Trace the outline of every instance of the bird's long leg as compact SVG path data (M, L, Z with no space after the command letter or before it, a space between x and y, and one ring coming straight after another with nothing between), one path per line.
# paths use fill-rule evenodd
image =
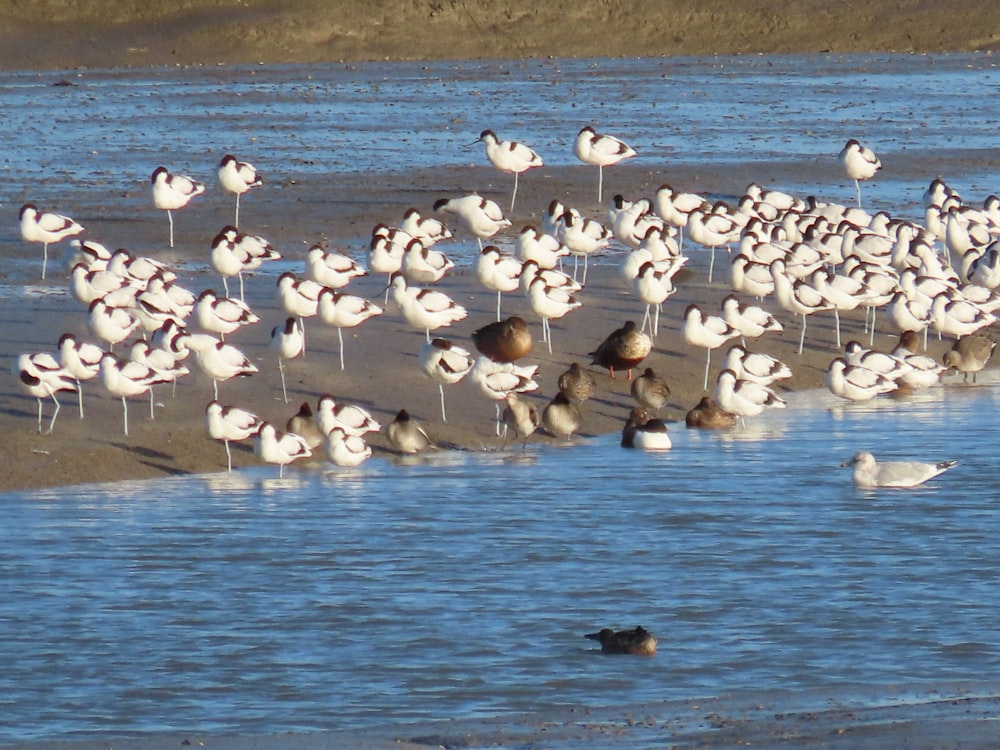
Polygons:
M513 213L518 186L518 180L519 174L515 171L515 176L514 187L511 200L510 208L510 212Z
M174 228L172 216L172 211L168 209L167 211L169 226L169 247L172 248L174 247Z
M800 342L798 352L801 355L803 351L805 331L806 331L806 314L803 313L801 317L802 317L802 327L800 337Z
M337 332L338 330L339 350L340 366L341 370L345 370L344 355L344 346L342 332L342 328L338 327Z
M125 396L122 396L121 399L123 407L124 436L128 436L128 429L127 406L127 400Z
M707 352L706 367L705 371L703 389L707 390L711 358L711 348L707 348Z
M286 384L284 372L284 367L282 359L279 356L278 361L278 367L281 381L284 403L288 403L287 393L286 388Z
M441 407L442 421L445 422L447 421L446 417L445 406L445 400L443 384L439 383L440 401Z

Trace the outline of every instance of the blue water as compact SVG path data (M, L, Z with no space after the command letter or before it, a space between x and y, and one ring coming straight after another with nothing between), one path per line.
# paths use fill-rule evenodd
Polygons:
M133 735L174 730L232 733L263 733L358 727L420 719L486 716L566 705L611 705L715 695L742 689L807 689L890 684L925 689L946 681L986 682L1000 670L1000 645L994 614L1000 570L994 542L1000 532L995 467L997 387L951 385L914 398L844 408L827 395L793 399L793 406L730 434L693 433L674 427L674 450L660 455L626 452L610 436L571 447L495 453L446 453L410 464L375 458L354 472L299 470L279 481L272 470L5 494L0 542L0 660L0 741ZM913 491L858 491L839 464L863 447L883 458L960 459L958 468ZM594 651L584 632L643 624L662 639L656 658L609 658Z

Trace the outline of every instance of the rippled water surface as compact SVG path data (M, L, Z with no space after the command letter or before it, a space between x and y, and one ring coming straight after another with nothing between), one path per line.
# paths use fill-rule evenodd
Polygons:
M626 452L610 436L570 448L533 448L495 453L445 453L413 464L374 459L357 471L331 474L299 470L279 481L272 470L4 495L0 545L1 699L0 739L136 734L174 729L250 733L354 727L406 720L483 716L563 705L611 705L710 695L747 688L806 689L855 684L933 685L944 681L989 679L1000 667L994 611L1000 570L994 543L1000 530L995 477L997 387L952 386L912 399L843 409L823 395L731 434L696 434L674 427L675 448L661 455ZM916 491L855 491L841 462L863 446L886 458L960 459L960 466ZM652 659L602 657L582 635L603 626L628 627L642 623L661 637L660 653Z

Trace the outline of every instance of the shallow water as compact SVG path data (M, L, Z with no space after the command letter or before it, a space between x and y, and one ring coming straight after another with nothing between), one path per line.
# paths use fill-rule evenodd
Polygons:
M295 471L280 481L270 469L246 469L238 473L4 495L0 553L2 644L0 741L140 734L176 730L245 734L345 728L421 719L478 717L567 705L616 705L721 694L742 689L831 689L846 685L905 685L918 692L952 680L974 686L1000 670L1000 646L993 613L1000 571L992 543L1000 531L993 467L998 386L951 386L910 399L844 408L827 395L796 397L791 407L732 434L702 434L673 428L674 450L658 455L623 451L611 436L574 446L487 453L446 453L410 464L375 458L354 472ZM858 491L839 464L863 447L883 458L960 459L960 466L916 491ZM655 659L601 656L582 635L604 626L629 627L642 623L662 639Z

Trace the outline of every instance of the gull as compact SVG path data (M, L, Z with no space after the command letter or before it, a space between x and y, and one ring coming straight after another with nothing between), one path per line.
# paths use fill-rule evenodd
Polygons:
M321 291L318 300L318 313L320 318L324 323L337 329L338 334L340 365L341 370L345 369L344 360L343 328L355 328L371 318L383 314L383 309L364 298L336 291L327 287Z
M370 432L377 432L381 430L381 426L365 408L351 403L337 402L334 396L330 394L324 394L319 398L315 415L315 422L321 434L328 436L335 429L339 429L348 435L362 436Z
M418 209L410 207L405 213L403 221L399 228L414 238L420 240L425 246L430 247L438 241L452 239L453 235L449 228L442 222L434 217L425 217L421 215Z
M838 156L849 178L855 181L857 196L857 207L861 208L861 198L860 181L871 179L881 168L881 163L870 148L864 146L857 140L852 138L848 140Z
M737 416L741 422L746 418L756 416L770 408L786 408L786 403L769 387L743 379L739 379L733 371L723 369L718 376L715 398L721 408L726 411Z
M737 378L768 386L777 380L791 378L793 373L789 367L774 357L764 353L756 352L750 352L743 346L735 343L727 352L722 367L734 372Z
M697 305L691 304L685 309L684 318L683 333L686 341L689 345L706 348L707 354L706 364L703 388L708 389L708 379L712 350L722 346L731 340L740 336L740 332L731 326L720 316L705 315Z
M425 330L426 340L430 341L430 331L449 326L466 318L468 311L443 292L409 286L404 276L400 273L394 273L391 277L390 286L394 300L408 324L415 328Z
M615 370L627 370L627 380L632 381L632 370L648 356L652 350L652 339L646 334L637 328L634 321L627 321L622 327L614 331L599 345L597 349L589 354L592 358L592 363L608 369L611 378L615 377Z
M421 370L438 383L440 395L442 421L447 422L445 408L444 385L450 385L458 382L466 376L473 366L474 360L470 352L443 338L434 338L424 344L421 348L419 359Z
M387 425L385 432L388 441L393 450L403 454L414 454L422 452L431 446L433 442L423 427L404 409L400 409L393 421Z
M569 441L573 434L579 430L582 419L579 409L573 404L564 392L559 391L542 411L541 418L541 423L545 430L555 437Z
M476 237L481 250L483 246L482 241L491 239L502 230L510 226L511 222L503 216L502 209L493 201L474 193L463 196L449 199L440 199L435 202L433 207L436 212L452 213L458 217L460 223L472 234Z
M351 258L341 253L333 251L328 251L319 243L309 248L306 255L306 277L325 287L332 289L340 289L347 285L352 279L367 275L367 271Z
M285 322L272 328L270 335L270 347L277 352L278 366L282 389L284 403L288 404L288 400L284 370L284 361L301 356L304 351L304 331L300 320L291 316L286 318Z
M260 318L242 301L227 297L219 298L213 290L207 288L198 297L194 307L195 318L202 329L207 332L217 334L224 339L225 335L237 330L241 327L259 322Z
M100 362L104 352L101 348L91 343L78 341L75 335L71 333L64 333L59 339L57 348L59 364L76 382L76 389L78 397L78 409L80 419L84 417L82 398L82 382L96 378L99 372Z
M159 166L153 172L151 178L153 203L157 209L166 210L169 223L169 247L174 247L174 237L172 212L184 207L194 198L205 192L205 186L201 183L186 175L170 173L165 166Z
M851 401L866 401L897 389L898 385L895 381L879 373L864 367L849 364L844 358L836 357L830 364L826 373L826 384L831 393L840 398Z
M270 423L265 421L260 426L255 436L254 447L255 455L264 462L278 465L280 479L283 475L284 466L291 463L300 458L306 458L312 456L312 451L304 437L294 433L279 431Z
M574 154L582 162L599 168L598 192L597 203L603 203L603 166L612 166L623 160L636 156L636 151L632 147L615 137L596 133L592 126L585 126L579 132L574 143Z
M943 363L947 366L963 373L964 382L968 382L968 374L972 374L974 384L976 380L976 374L984 368L992 356L996 343L993 337L977 333L961 337L955 342L951 349L944 354Z
M211 439L224 442L227 458L227 471L232 472L232 464L230 442L238 442L255 436L263 423L260 417L253 413L239 407L221 404L213 399L206 407L205 414L205 428Z
M509 210L513 213L517 191L519 174L533 168L542 167L544 163L541 157L530 148L518 142L506 140L500 141L493 130L483 130L476 142L484 142L486 155L491 164L497 169L503 172L513 173L515 178L513 191Z
M107 352L101 357L100 374L102 384L112 395L120 397L123 409L124 436L128 436L127 398L150 393L150 418L153 419L153 401L151 391L153 385L168 382L170 380L150 367L134 361L121 361L114 354Z
M540 423L540 417L535 406L520 399L517 393L512 392L505 395L506 406L502 412L501 417L504 427L504 438L506 439L508 429L514 432L515 437L522 439L522 449L526 446L527 439L535 432Z
M47 353L19 354L12 370L17 377L19 389L36 399L38 408L37 432L42 433L42 398L51 398L55 407L46 434L51 434L60 408L56 393L63 391L77 391L76 379L57 362L55 357Z
M496 311L497 321L501 320L501 297L504 292L512 292L518 289L523 264L515 258L501 255L499 248L493 245L488 245L481 252L476 261L475 270L478 281L487 289L497 292L497 306Z
M776 318L761 307L744 305L736 295L731 294L726 296L722 301L723 320L739 332L742 339L758 338L769 332L781 333L783 328Z
M43 243L43 265L41 277L45 281L46 274L48 245L57 243L67 238L76 236L84 231L84 227L69 217L51 212L41 212L34 204L28 203L20 207L19 216L21 237L25 242Z
M648 321L653 337L657 336L660 310L662 304L677 291L677 287L672 283L673 266L669 266L665 269L658 269L656 264L652 262L646 262L641 266L633 283L634 292L645 305L645 312L641 329L644 330ZM654 312L651 317L650 310L651 306Z
M263 184L262 178L255 167L250 163L238 161L234 155L227 154L221 159L218 170L218 178L221 185L226 192L235 194L236 200L234 226L239 227L239 214L240 196L250 190Z
M327 436L324 443L324 452L328 461L336 466L343 468L356 467L372 456L372 450L361 436L346 433L342 428L336 427Z
M539 268L546 269L554 269L560 262L561 258L569 254L570 250L553 235L529 225L524 227L518 235L515 242L515 257L522 262L534 261Z
M645 409L640 406L632 409L622 431L621 446L625 448L649 451L665 451L670 449L672 445L667 426L661 419L649 417Z
M640 406L657 412L662 408L667 405L671 391L665 379L656 374L653 368L647 367L642 374L635 378L632 382L630 393L632 397Z
M853 481L856 486L867 489L880 488L894 488L905 489L918 486L931 479L956 466L958 462L954 460L947 460L936 463L926 463L914 461L890 461L878 462L871 452L861 451L840 466L844 467L853 466Z

